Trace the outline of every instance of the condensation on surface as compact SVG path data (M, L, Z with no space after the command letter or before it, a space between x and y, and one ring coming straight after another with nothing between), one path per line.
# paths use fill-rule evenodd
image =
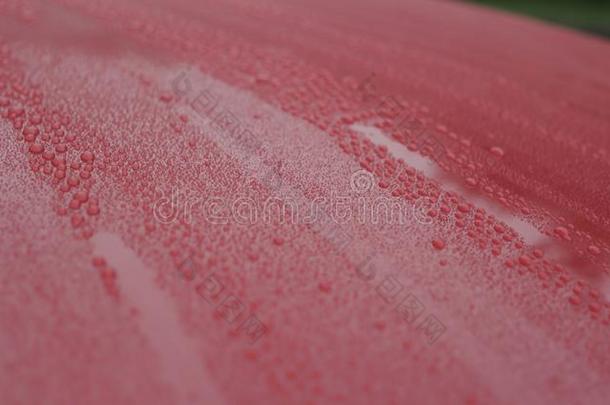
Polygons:
M8 403L437 403L605 403L608 394L610 306L608 302L610 194L608 129L610 46L598 40L460 4L418 1L400 6L381 1L363 7L345 2L223 2L208 8L191 1L156 2L145 8L134 2L40 2L0 1L0 212L0 347L0 391Z

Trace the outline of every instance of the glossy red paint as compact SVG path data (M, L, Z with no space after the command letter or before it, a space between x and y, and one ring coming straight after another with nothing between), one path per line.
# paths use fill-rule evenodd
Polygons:
M38 1L0 1L0 403L5 404L230 404L433 404L462 403L603 404L610 393L610 313L608 276L610 247L610 45L600 39L460 3L433 1L227 1L204 4L194 1Z

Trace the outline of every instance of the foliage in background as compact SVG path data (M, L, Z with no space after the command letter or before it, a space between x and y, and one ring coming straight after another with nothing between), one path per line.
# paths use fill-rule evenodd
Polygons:
M526 15L567 26L610 38L610 0L471 0L477 3L483 4Z

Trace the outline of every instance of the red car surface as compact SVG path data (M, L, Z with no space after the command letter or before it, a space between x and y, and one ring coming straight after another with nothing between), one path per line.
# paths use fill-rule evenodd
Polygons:
M442 1L282 0L170 1L78 0L36 1L0 0L0 404L608 404L610 375L610 44L602 39L462 3Z

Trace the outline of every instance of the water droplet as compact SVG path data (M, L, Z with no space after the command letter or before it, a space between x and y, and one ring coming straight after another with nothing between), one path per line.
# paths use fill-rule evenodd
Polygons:
M598 247L594 245L589 245L587 249L589 252L590 253L594 255L598 255L602 252L601 251Z
M561 238L565 240L570 240L569 232L568 229L562 226L559 226L554 229L554 233Z
M325 282L321 282L318 284L318 288L321 292L328 293L331 291L331 286L329 283Z
M40 144L38 143L34 143L30 145L29 150L31 153L36 154L40 154L44 151L44 147Z
M82 153L80 157L82 161L88 163L93 162L93 161L95 157L93 153L89 151L86 151Z
M503 157L505 153L503 149L497 146L494 146L490 148L490 152L495 155L499 157Z
M444 249L445 245L445 243L443 240L439 239L436 239L432 240L432 245L435 249L440 250Z

